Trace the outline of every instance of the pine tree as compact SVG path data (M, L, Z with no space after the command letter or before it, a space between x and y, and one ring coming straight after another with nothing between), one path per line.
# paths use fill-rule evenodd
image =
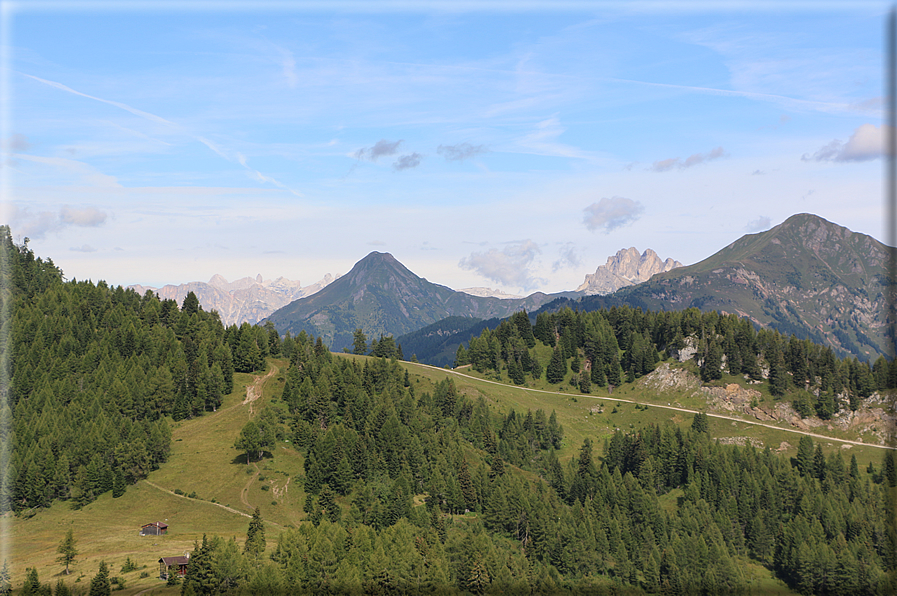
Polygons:
M258 560L265 550L266 546L265 532L264 523L261 517L260 510L256 506L247 533L247 538L244 547L244 553Z
M73 530L69 529L57 548L57 552L59 555L56 560L65 566L65 574L68 575L70 573L69 566L75 559L78 554L76 546L76 541L73 535Z

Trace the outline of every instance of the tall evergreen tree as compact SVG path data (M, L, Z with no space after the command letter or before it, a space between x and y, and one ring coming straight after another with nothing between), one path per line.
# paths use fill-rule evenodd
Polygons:
M546 380L552 384L557 384L562 382L566 375L567 371L567 365L562 345L559 343L555 348L546 370Z
M258 507L256 507L252 516L247 533L247 538L244 547L244 553L252 557L253 559L258 560L264 552L266 548L265 530L263 521Z

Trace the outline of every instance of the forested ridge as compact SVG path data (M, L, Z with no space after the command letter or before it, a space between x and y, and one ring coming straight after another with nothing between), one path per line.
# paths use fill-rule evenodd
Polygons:
M49 260L37 259L27 245L15 246L7 227L0 228L5 275L2 355L4 382L2 474L0 488L3 508L21 511L47 506L55 499L71 499L75 505L84 505L110 489L116 496L167 459L171 440L170 419L190 418L220 406L222 395L232 392L234 367L263 362L262 356L240 348L241 331L235 327L225 331L216 313L203 312L195 296L188 296L181 309L173 300L161 300L150 292L141 297L132 291L88 281L63 281L62 272Z
M556 313L538 313L534 326L524 310L491 328L457 347L455 366L470 364L477 371L504 375L510 382L521 385L528 379L543 379L552 384L566 383L584 393L591 393L592 387L605 388L630 383L654 370L658 362L687 348L691 349L702 380L708 382L720 379L724 374L745 375L753 381L767 381L770 394L779 398L789 395L802 416L817 415L824 420L830 418L841 409L856 410L860 401L876 392L897 388L897 361L879 357L872 366L855 358L838 358L831 348L766 329L756 330L749 320L712 311L704 314L695 308L669 312L644 312L640 309L622 306L587 312L565 308ZM550 358L539 357L537 345L551 347Z

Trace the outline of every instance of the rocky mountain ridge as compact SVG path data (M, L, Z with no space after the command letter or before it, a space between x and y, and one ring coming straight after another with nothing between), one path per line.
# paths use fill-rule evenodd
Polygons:
M683 266L681 262L668 258L662 261L653 249L648 248L640 255L635 247L619 250L615 255L608 257L606 264L598 267L594 274L587 274L583 283L575 291L589 295L603 295L612 293L622 288L647 281L656 274L668 271Z

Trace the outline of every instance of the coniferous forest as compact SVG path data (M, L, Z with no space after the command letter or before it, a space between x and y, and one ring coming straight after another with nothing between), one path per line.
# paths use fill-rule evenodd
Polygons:
M63 281L62 271L12 242L5 228L2 254L12 282L4 288L3 371L10 383L3 418L4 506L24 517L61 500L80 508L107 491L122 492L167 460L173 421L212 415L233 388L234 371L261 371L269 355L287 359L283 390L250 421L233 444L246 451L246 462L265 455L277 441L290 441L303 455L304 522L267 537L257 509L243 543L216 536L213 528L194 546L181 594L638 594L758 594L748 563L763 566L794 590L806 594L889 594L897 591L894 507L897 467L893 451L886 450L878 470L868 470L803 436L796 458L787 459L767 449L718 444L709 433L706 415L696 414L690 426L650 425L638 431L617 431L605 444L582 440L571 459L558 457L566 436L553 411L494 411L482 396L470 398L448 377L422 392L397 358L350 358L330 353L319 337L281 337L269 327L225 327L191 296L182 304L86 281ZM801 389L814 398L807 405L822 418L829 409L850 408L877 389L892 387L893 364L837 360L826 348L751 327L739 319L714 313L645 313L627 308L602 312L541 314L533 325L523 312L459 348L458 363L507 374L512 383L523 383L528 375L571 384L586 393L594 386L618 385L648 373L669 349L683 349L696 337L703 375L712 380L722 368L779 383L782 396ZM550 361L539 362L536 346L553 350ZM34 573L23 590L44 590Z

